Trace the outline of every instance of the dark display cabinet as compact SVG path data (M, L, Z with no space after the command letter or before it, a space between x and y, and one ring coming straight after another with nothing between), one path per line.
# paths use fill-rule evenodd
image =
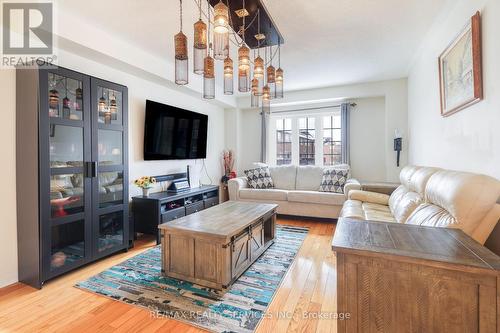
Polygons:
M16 69L17 95L17 117L16 121L18 245L19 280L40 289L43 282L88 263L129 247L128 193L127 88L122 86L59 67L60 68Z

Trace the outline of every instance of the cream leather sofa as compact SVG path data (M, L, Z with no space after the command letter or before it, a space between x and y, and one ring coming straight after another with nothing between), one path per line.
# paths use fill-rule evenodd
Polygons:
M320 185L323 177L323 167L307 166L279 166L275 167L269 167L271 176L275 187L274 189L256 189L248 188L246 176L229 180L228 184L230 200L269 203L274 203L279 205L277 212L280 214L298 216L326 218L338 218L340 212L344 203L347 199L346 194L351 190L360 189L360 185L358 181L350 178L344 188L344 194L325 192L319 192ZM350 167L343 165L334 168L345 169Z
M485 242L500 218L500 181L485 175L454 171L428 167L409 166L402 169L400 176L401 185L390 195L358 190L349 191L348 199L344 204L340 217L347 218L387 222L404 223L425 226L457 228L461 229L481 244Z

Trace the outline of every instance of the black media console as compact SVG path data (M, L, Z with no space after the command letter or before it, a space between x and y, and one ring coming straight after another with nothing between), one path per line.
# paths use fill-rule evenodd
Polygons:
M192 214L219 204L219 186L212 185L208 186L203 186L176 193L168 192L151 193L148 197L140 196L133 197L133 209L135 232L156 235L158 244L160 239L159 236L158 225L164 223Z

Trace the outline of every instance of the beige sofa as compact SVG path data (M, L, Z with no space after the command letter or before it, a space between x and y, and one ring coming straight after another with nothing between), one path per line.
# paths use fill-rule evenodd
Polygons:
M481 244L485 242L500 218L500 181L485 175L454 171L428 167L409 166L402 169L400 176L401 185L390 195L366 191L354 190L349 192L348 199L344 204L340 214L340 218L347 218L387 222L403 223L426 226L456 228L461 229Z
M246 177L242 177L229 180L228 184L230 200L269 203L274 203L279 205L277 210L279 214L298 216L326 218L338 218L339 214L346 199L346 194L351 190L360 189L360 185L358 181L350 178L344 188L344 194L325 192L320 192L319 190L323 175L324 168L312 166L278 166L276 167L269 167L271 176L273 180L275 189L253 189L248 187ZM350 168L348 166L342 165L333 168L344 169Z

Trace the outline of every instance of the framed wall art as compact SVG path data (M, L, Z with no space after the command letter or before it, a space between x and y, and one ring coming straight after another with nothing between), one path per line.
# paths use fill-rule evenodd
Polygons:
M480 12L477 12L461 33L459 34L439 57L439 77L440 81L441 115L444 117L448 116L466 108L478 102L483 99L482 66L481 20Z

